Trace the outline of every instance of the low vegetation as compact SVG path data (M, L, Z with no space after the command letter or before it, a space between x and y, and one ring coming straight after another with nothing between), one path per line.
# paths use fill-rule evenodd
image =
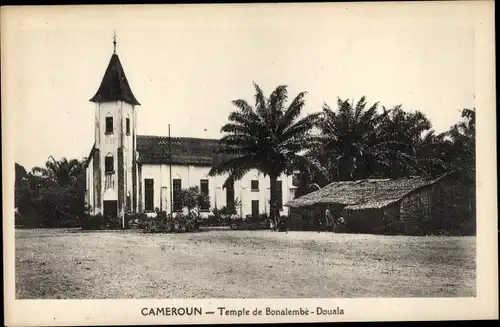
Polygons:
M138 223L138 227L141 228L144 233L176 233L193 232L199 230L201 223L201 218L194 215L190 214L185 215L181 213L174 215L167 214L163 210L162 212L158 212L156 217L142 217Z
M114 229L120 229L122 226L122 222L119 218L111 216L96 214L98 215L93 215L85 214L81 220L79 224L83 230L91 230Z

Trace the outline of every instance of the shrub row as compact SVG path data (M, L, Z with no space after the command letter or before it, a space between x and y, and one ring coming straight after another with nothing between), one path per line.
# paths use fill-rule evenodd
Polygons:
M213 215L209 215L208 217L201 220L201 225L205 227L216 226L230 226L231 222L235 220L235 218L228 216Z
M156 217L149 217L143 213L132 214L128 212L125 216L126 228L140 228L145 233L163 233L186 232L191 232L199 229L202 220L192 215L183 215L179 214L175 216L168 215L164 212L159 212ZM118 229L122 229L122 223L120 219L115 217L98 214L96 215L85 215L81 220L80 225L82 229L89 230Z
M467 221L459 225L456 220L448 219L441 219L439 226L434 222L413 226L409 226L399 221L382 222L376 226L370 227L351 221L344 226L324 226L320 220L310 220L308 216L296 215L291 215L287 217L282 216L277 230L304 231L323 230L344 233L365 233L393 235L474 235L475 231L474 221ZM244 219L225 216L210 216L204 219L193 215L178 214L174 216L161 212L157 212L157 217L150 217L143 213L132 214L128 212L125 217L126 228L140 228L145 233L179 233L199 230L200 226L228 226L232 229L239 230L266 230L271 228L271 222L267 214L262 214L256 217L249 215ZM86 215L78 221L82 229L92 230L107 229L122 229L122 223L120 219L115 217L99 215Z
M255 217L251 215L247 215L244 219L238 218L231 220L230 226L232 229L247 230L262 230L270 228L270 220L266 213Z
M122 228L122 223L120 219L116 217L105 215L98 214L96 215L91 215L87 214L83 216L80 222L81 229L89 230L112 229L118 229Z
M178 214L174 216L169 214L163 211L164 212L158 212L156 217L151 218L147 217L140 217L138 227L142 229L144 233L177 233L192 232L198 230L201 224L202 220L194 215L188 215Z

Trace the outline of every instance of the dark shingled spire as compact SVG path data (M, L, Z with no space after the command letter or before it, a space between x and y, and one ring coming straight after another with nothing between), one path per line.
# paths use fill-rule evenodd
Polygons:
M113 42L114 46L114 52L111 58L97 93L89 101L98 103L106 102L123 101L133 105L141 105L134 96L129 85L122 66L118 56L115 52L116 50L116 41L115 38Z

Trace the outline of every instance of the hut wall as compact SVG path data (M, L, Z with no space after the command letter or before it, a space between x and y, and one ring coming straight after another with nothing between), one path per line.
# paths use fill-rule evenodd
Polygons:
M395 203L387 206L383 208L383 219L388 222L397 221L400 219L400 204L401 203L397 202Z
M401 202L401 220L405 227L407 232L411 234L470 234L475 232L475 213L472 209L476 198L469 193L471 186L467 185L460 179L455 177L444 179L433 185L421 189L403 198Z
M383 221L384 225L383 230L384 234L400 234L404 233L404 227L400 220L401 214L401 202L396 202L390 205L389 205L384 208L384 214Z
M346 231L354 233L388 234L396 233L399 231L400 205L399 201L384 207L378 208L348 209L343 209L343 216L347 225Z
M383 223L382 223L384 215L384 210L380 208L365 208L367 209L348 210L344 210L343 216L346 223L346 231L352 233L384 233L380 229Z
M422 227L430 221L432 215L431 204L433 196L433 185L428 187L425 187L404 197L401 202L400 211L400 217L401 221L406 227L407 232L412 233L421 233Z
M341 216L344 205L333 205L319 204L313 206L298 208L291 208L289 217L288 226L289 230L316 230L319 226L324 225L325 216L325 212L328 207L332 216L337 217Z
M432 211L431 215L432 229L439 233L456 234L473 234L475 231L475 212L474 208L475 196L470 194L471 186L458 179L448 179L441 182L434 187L434 194L431 205Z

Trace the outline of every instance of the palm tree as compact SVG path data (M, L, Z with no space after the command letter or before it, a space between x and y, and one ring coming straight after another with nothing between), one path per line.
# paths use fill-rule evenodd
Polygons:
M421 172L424 166L429 166L438 167L438 162L433 160L431 154L437 154L440 146L442 145L443 135L436 135L431 129L431 123L423 113L418 111L412 112L404 112L400 105L393 108L383 120L380 125L379 132L379 143L376 148L380 150L380 155L385 158L384 162L388 164L379 167L382 176L396 178Z
M321 159L329 171L331 180L353 180L360 176L366 175L370 169L369 165L371 161L380 161L376 145L380 144L379 131L380 122L388 115L389 111L384 109L382 114L377 113L378 102L374 104L366 110L366 103L364 95L356 104L352 101L338 99L337 103L338 107L338 112L334 111L325 103L323 107L321 118L317 120L317 126L321 133L317 136L313 150Z
M231 101L238 109L230 113L228 118L229 122L221 128L221 132L227 134L221 138L219 152L225 156L224 160L209 171L211 176L229 173L224 186L241 178L252 169L257 169L270 179L270 217L278 227L279 213L277 194L277 178L283 173L291 174L296 168L307 166L308 162L301 152L307 148L311 130L317 117L317 113L299 119L304 103L305 92L299 93L291 102L288 107L284 107L288 99L287 85L279 85L267 99L261 88L254 81L255 93L255 109L246 101L242 99Z
M84 171L83 163L76 159L67 160L67 158L63 158L59 161L50 156L44 167L33 167L33 173L40 176L48 181L56 184L60 186L67 186L73 184L77 179Z
M461 170L475 170L475 109L464 109L462 112L462 116L465 120L453 125L446 134L450 139L454 153L453 164L455 167Z
M416 143L415 149L416 159L415 171L420 175L441 175L445 172L451 169L450 162L450 156L452 153L452 145L450 141L446 139L447 132L436 134L434 130L431 129L420 138Z

